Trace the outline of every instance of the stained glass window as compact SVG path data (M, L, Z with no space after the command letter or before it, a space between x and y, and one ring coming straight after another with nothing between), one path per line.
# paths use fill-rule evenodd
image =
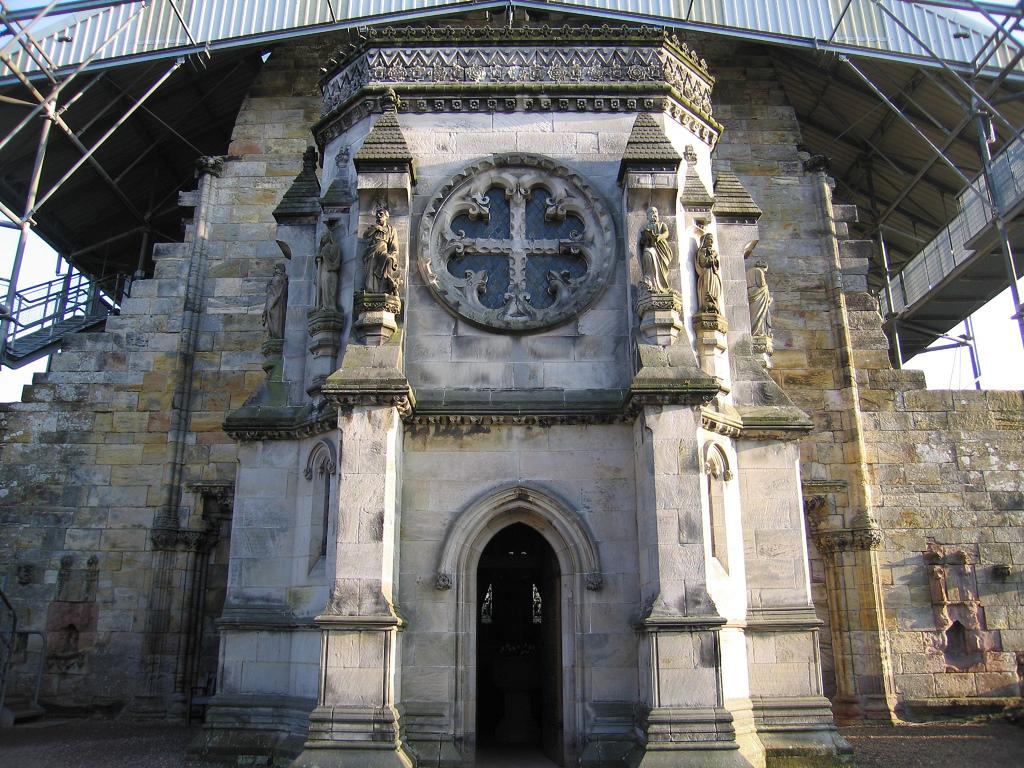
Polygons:
M481 608L480 617L481 623L486 624L491 624L493 621L493 585L489 584L486 591Z

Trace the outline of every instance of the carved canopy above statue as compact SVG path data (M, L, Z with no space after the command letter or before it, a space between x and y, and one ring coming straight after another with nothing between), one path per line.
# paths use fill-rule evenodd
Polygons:
M616 242L613 219L601 198L581 177L547 157L525 154L495 156L466 168L445 185L427 208L421 224L419 264L423 277L438 299L453 312L483 327L507 331L526 331L550 327L574 317L594 300L607 283L615 261Z

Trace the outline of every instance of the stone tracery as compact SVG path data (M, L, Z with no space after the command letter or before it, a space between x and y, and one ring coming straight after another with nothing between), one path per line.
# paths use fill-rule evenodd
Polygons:
M593 300L602 288L613 265L614 224L603 202L583 180L565 168L542 156L518 154L496 157L465 169L442 189L424 215L420 240L420 270L436 296L452 311L480 325L501 330L522 331L552 326L574 315Z

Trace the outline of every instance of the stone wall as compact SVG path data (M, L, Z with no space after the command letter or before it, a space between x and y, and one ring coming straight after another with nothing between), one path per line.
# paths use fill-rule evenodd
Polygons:
M151 687L169 686L175 663L139 674L142 657L156 650L173 659L181 627L169 617L169 643L153 637L155 550L150 534L160 512L170 507L184 529L203 529L202 487L230 486L235 480L238 447L220 428L226 414L241 406L262 381L260 312L272 263L280 259L271 212L301 167L301 154L311 139L309 127L318 114L316 45L280 47L268 60L240 111L222 174L212 181L207 219L188 223L184 243L156 245L152 278L136 281L118 316L109 318L104 332L74 335L53 359L50 373L37 375L19 403L0 406L4 423L0 469L0 556L8 594L17 609L20 629L47 631L49 660L41 698L68 706L121 706ZM168 505L168 470L175 454L173 422L176 412L185 416L178 454L182 471L176 485L181 497ZM170 565L164 586L183 592L189 568L183 553ZM15 667L14 689L27 691L32 682L32 663ZM189 306L200 307L196 332L187 334ZM191 351L184 339L191 334L196 344ZM195 192L183 202L196 206Z
M872 375L879 396L864 404L873 477L877 488L877 514L885 535L880 555L881 577L888 613L891 648L897 688L912 711L933 698L935 705L972 698L1020 697L1024 659L1024 598L1019 590L1024 566L1024 441L1024 392L951 392L916 389L890 390L884 370ZM949 636L947 630L954 621L964 625L961 637Z
M849 658L879 655L863 638L885 626L896 693L906 702L1020 696L1019 656L1024 650L1020 585L1021 562L1020 525L1024 512L1022 393L926 391L920 372L892 370L875 298L866 293L865 279L872 243L850 238L847 223L855 220L856 209L836 203L829 217L813 174L804 170L808 155L799 151L800 127L777 80L778 59L762 49L708 41L702 45L716 75L716 115L728 127L715 155L716 169L732 169L764 212L759 222L761 241L754 252L767 261L773 297L774 353L772 376L815 421L815 431L802 443L801 460L805 497L823 496L829 517L848 529L858 512L869 507L882 531L874 584L884 598L884 608L846 650L836 649ZM830 611L826 591L826 564L812 540L812 584L819 616L825 623L821 633L827 692L837 692L831 638L837 607ZM977 652L951 659L944 628L959 616L969 625L972 604L977 604L977 629L966 628L966 645L977 642ZM937 596L936 578L947 578L946 601ZM865 612L854 598L847 615ZM858 451L867 473L858 477ZM932 576L935 568L945 569L946 576Z

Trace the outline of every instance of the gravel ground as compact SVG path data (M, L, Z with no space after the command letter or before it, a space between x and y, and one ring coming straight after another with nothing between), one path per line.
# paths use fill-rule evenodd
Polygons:
M185 748L200 729L175 726L90 720L45 720L0 732L0 768L212 768L215 764L185 757ZM1024 768L1024 729L998 721L910 724L893 727L858 727L842 729L842 734L853 744L857 768L959 768L966 765L975 768Z
M987 721L915 724L904 724L894 727L861 726L841 729L842 734L853 746L857 768L960 768L967 766L974 768L1024 768L1024 728L998 720Z

